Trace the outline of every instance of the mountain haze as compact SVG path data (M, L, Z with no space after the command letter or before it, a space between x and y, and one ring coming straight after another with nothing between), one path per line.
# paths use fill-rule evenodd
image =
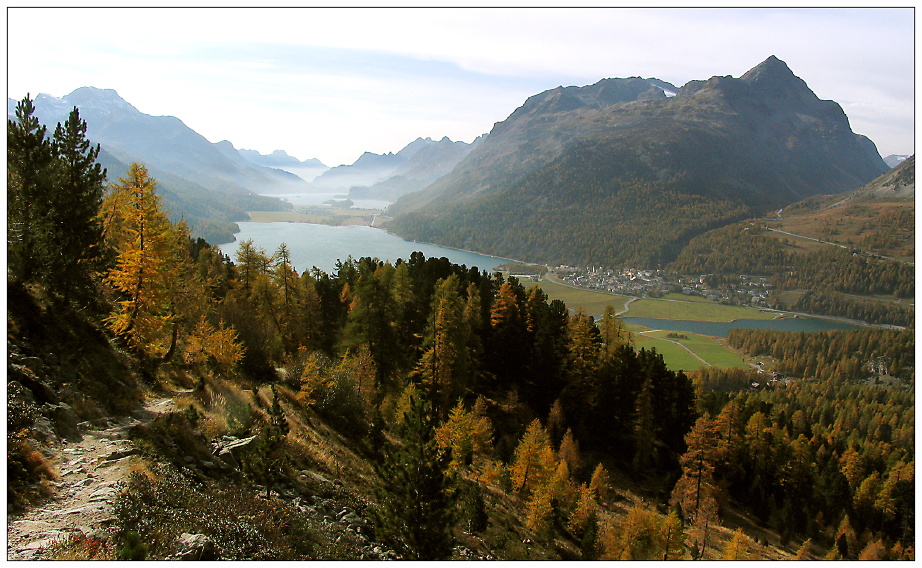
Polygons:
M389 199L423 188L451 170L474 146L463 142L453 142L446 137L438 141L419 137L396 153L377 154L367 151L351 165L342 165L330 169L313 180L310 187L316 191L330 191L349 192L351 197L359 197ZM384 183L379 188L375 185Z
M289 155L283 150L276 150L270 154L264 155L254 150L244 149L240 149L239 152L245 159L255 164L266 167L279 169L296 175L307 181L311 181L318 176L330 169L318 159L312 158L302 161L294 157Z
M87 122L87 136L94 144L99 143L105 152L103 164L107 169L109 181L116 181L133 161L144 164L158 181L168 207L175 218L184 218L190 225L194 235L204 236L213 242L229 242L237 228L232 222L247 219L246 210L281 210L291 206L278 200L257 195L282 188L286 191L303 191L307 183L293 174L253 164L244 159L229 141L213 144L173 116L153 116L142 113L111 89L82 87L61 98L40 94L35 97L36 116L52 132L56 123L63 122L74 107L79 109L81 118ZM8 117L13 118L17 101L8 98Z
M349 196L353 198L370 198L394 201L404 195L423 189L436 180L452 171L457 164L480 142L481 137L470 144L460 141L451 141L447 136L436 142L426 139L429 143L422 147L394 170L389 177L370 186L355 186L350 189Z
M422 191L404 197L391 207L391 230L407 238L527 260L546 263L662 265L669 261L695 234L815 195L847 191L866 183L887 169L872 141L851 131L847 118L838 103L820 100L784 63L773 55L738 79L728 76L690 82L678 90L657 79L607 79L586 87L559 87L531 97L504 121L497 123L481 144L450 173Z

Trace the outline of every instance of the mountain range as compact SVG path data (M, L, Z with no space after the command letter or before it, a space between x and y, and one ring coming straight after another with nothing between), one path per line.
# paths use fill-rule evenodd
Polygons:
M102 146L98 161L107 169L109 181L115 181L133 162L144 163L156 180L165 206L174 221L182 218L189 224L193 235L217 244L232 242L239 228L235 222L248 219L247 211L273 211L290 209L292 204L271 196L294 193L327 192L351 193L352 197L376 198L391 201L404 194L421 189L451 170L476 144L419 138L396 153L378 154L366 152L352 164L330 168L317 159L298 160L280 149L266 155L254 150L236 149L229 140L213 144L173 116L153 116L142 113L111 89L82 87L63 97L40 94L35 97L36 117L52 132L56 123L63 122L74 107L79 109L81 118L87 122L87 138ZM15 119L16 101L8 98L8 119Z
M247 219L249 210L284 210L292 206L280 200L261 196L269 188L283 187L292 192L305 190L306 182L295 175L281 170L258 166L248 161L227 141L212 143L173 116L153 116L142 113L111 89L82 87L61 98L39 93L34 100L36 117L52 132L56 123L63 122L74 107L79 108L80 116L87 124L87 138L101 146L100 163L107 169L109 181L114 181L127 170L132 161L144 164L158 183L165 205L174 220L182 218L189 224L194 236L201 236L212 242L230 242L238 228L234 222ZM13 119L17 101L8 98L8 118Z
M369 198L393 201L404 195L423 189L450 171L479 143L480 138L470 144L460 141L452 141L447 136L437 141L419 137L396 153L378 154L366 152L354 164L338 166L323 173L312 181L311 186L314 190L348 192L350 198Z
M404 197L390 207L390 230L406 238L530 261L548 263L663 266L694 236L704 231L815 195L837 193L860 187L887 169L871 140L853 133L839 104L819 99L781 60L773 55L739 78L723 76L691 81L679 89L655 78L606 79L586 87L560 87L532 96L488 134L455 169L424 190Z
M301 161L294 157L289 155L283 150L277 150L267 155L262 154L256 150L240 149L239 152L244 158L254 164L266 167L279 169L294 174L308 182L326 171L330 168L314 157Z
M254 150L237 150L230 141L211 143L175 117L143 115L113 90L83 87L60 99L42 93L35 98L36 114L51 130L75 105L88 125L88 138L103 147L99 158L112 181L134 161L146 164L158 182L168 210L190 223L193 233L217 244L232 241L236 221L247 219L247 210L282 210L292 206L267 194L335 192L396 202L388 208L387 230L409 239L540 263L664 266L697 234L743 219L758 216L815 195L843 193L863 185L888 169L870 139L852 132L844 112L835 101L821 100L780 60L773 55L740 77L718 76L677 86L655 78L609 78L584 87L558 87L532 96L488 133L471 143L419 138L395 153L365 153L352 164L329 168L317 160L300 161L280 149L266 156ZM10 118L17 102L9 99Z

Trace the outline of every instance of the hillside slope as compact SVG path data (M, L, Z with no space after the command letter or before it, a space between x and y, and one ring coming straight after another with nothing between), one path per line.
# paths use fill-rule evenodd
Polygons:
M914 196L915 179L914 172L914 155L864 186L845 194L817 196L791 205L778 212L777 217L772 217L772 228L809 238L844 244L865 252L909 262L914 261L914 221L915 217Z

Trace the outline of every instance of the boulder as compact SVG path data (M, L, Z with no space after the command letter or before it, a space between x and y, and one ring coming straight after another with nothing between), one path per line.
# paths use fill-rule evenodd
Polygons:
M79 421L74 410L67 404L62 402L58 404L49 404L43 405L42 412L51 420L58 435L69 440L79 440L81 436Z
M172 556L177 559L198 561L203 560L218 560L217 549L214 542L204 534L195 534L183 533L176 539L176 546L177 552Z
M31 391L37 401L41 403L45 403L56 404L59 400L55 392L49 384L39 378L34 370L27 366L14 364L8 364L8 380L15 380ZM38 359L36 358L26 358L29 359Z

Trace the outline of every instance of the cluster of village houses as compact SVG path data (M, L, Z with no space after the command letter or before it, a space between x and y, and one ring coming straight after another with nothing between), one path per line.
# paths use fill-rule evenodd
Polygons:
M582 268L567 266L559 266L552 270L565 281L574 285L623 295L639 297L659 297L668 293L678 293L703 297L716 302L738 305L748 305L758 307L767 307L769 292L774 288L766 276L739 275L738 282L735 278L729 283L725 277L719 283L709 275L684 276L660 270L650 270L628 269L612 270L595 267Z

